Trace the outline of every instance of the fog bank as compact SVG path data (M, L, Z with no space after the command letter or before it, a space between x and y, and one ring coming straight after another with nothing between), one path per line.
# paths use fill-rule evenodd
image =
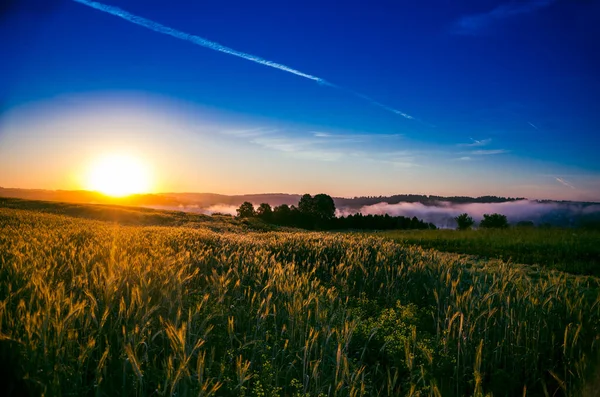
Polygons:
M595 220L600 220L600 204L565 203L555 202L541 202L530 200L521 200L499 203L479 203L457 204L445 201L438 202L434 205L427 205L416 202L412 203L404 202L393 204L383 202L358 208L341 207L336 210L336 216L345 216L358 213L365 215L387 215L394 216L415 217L426 222L435 224L439 228L456 228L456 223L454 218L463 213L469 214L477 224L482 220L484 214L500 213L507 216L509 223L514 224L521 221L531 221L538 225L547 223L559 226L574 226L583 216L593 216ZM204 207L196 204L186 205L181 204L177 206L147 206L151 208L165 210L182 211L210 215L218 213L236 216L236 210L239 206L227 204L217 204ZM254 203L255 209L259 205Z
M568 225L572 224L577 217L595 214L600 215L600 205L586 205L575 203L540 202L529 200L516 201L497 203L481 203L455 204L448 202L439 202L435 205L425 205L421 203L405 203L389 204L385 202L362 207L358 209L340 208L337 212L338 217L361 212L364 215L383 215L412 217L414 216L427 222L431 222L440 228L456 228L456 223L453 218L463 213L468 213L477 223L482 220L484 214L500 213L507 216L509 223L513 224L522 221L532 221L537 224L546 223Z

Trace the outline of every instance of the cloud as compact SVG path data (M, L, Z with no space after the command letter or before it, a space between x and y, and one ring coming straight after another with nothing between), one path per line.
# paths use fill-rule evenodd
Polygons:
M374 162L383 164L399 168L406 168L421 167L421 165L417 163L417 157L424 153L419 151L413 150L393 150L395 151L381 152L377 152L376 156L370 155L365 155L364 157L369 160Z
M489 150L474 150L469 152L469 154L478 156L485 155L492 155L508 153L508 150L500 149L493 149Z
M457 160L464 161L468 161L472 159L472 158L468 156L465 156L461 157L455 159Z
M89 0L72 0L76 2L106 13L119 17L137 25L144 27L153 31L167 35L190 42L199 46L247 60L265 66L273 68L299 76L316 82L321 85L331 87L352 94L369 102L373 105L399 115L407 119L414 119L413 117L401 111L380 103L365 95L349 89L333 84L322 78L298 70L282 64L265 59L255 55L239 51L201 37L183 32L142 17L132 14L120 8Z
M290 137L282 136L277 136L275 137L259 137L251 140L251 144L252 143L262 146L266 148L284 152L297 152L304 149L309 146L313 146L316 142L306 139L299 139Z
M479 147L488 145L493 140L490 138L482 140L477 140L470 138L472 142L470 143L463 144L459 144L458 146L467 147Z
M561 178L557 177L554 179L563 185L572 189L577 189L574 186L567 181Z
M347 134L320 132L318 131L314 132L310 132L314 137L319 138L324 142L355 143L370 141L377 141L381 139L390 139L399 138L403 136L402 134L369 134L363 133L359 134L355 133L345 133Z
M231 130L227 130L221 131L222 134L227 135L243 138L255 137L267 135L275 133L279 131L278 129L270 129L262 127L257 128L243 129Z
M233 205L217 204L218 205L213 205L207 208L203 209L203 213L210 215L217 213L233 215L237 215L236 209L239 208Z
M527 122L528 124L537 130L539 130L539 128L537 126L530 122Z
M528 220L538 223L548 222L559 219L568 220L578 216L600 213L600 205L584 206L580 204L544 203L531 200L519 200L510 202L496 203L483 203L455 204L448 202L440 202L435 205L427 205L420 203L405 203L389 204L384 202L368 206L364 206L359 209L343 208L338 209L337 216L344 216L360 212L364 215L380 215L387 214L394 216L416 217L426 222L430 222L441 228L456 228L456 223L453 218L463 213L468 213L477 222L482 220L484 214L500 213L506 216L511 223Z
M323 161L336 161L344 157L344 152L338 149L323 146L323 142L318 138L307 138L282 135L276 136L261 136L253 138L250 142L268 149L286 153L299 158L311 159Z
M330 137L333 135L329 133L319 132L313 132L313 134L315 137L326 138Z
M370 145L378 143L382 140L400 138L402 134L370 134L334 133L315 131L300 134L280 131L263 134L258 133L259 129L250 129L251 133L244 132L241 134L229 132L229 134L246 138L248 143L260 146L267 149L284 153L297 158L332 162L351 158L355 161L362 160L397 167L406 168L420 166L415 161L415 156L421 152L409 150L400 150L384 151L368 149Z
M402 168L409 168L420 167L420 165L416 163L415 163L413 158L408 158L406 159L398 159L386 161L386 163L387 163L395 167Z
M557 0L532 0L530 1L513 1L506 3L500 5L488 12L464 16L457 21L454 31L455 34L471 35L476 34L492 24L502 20L534 12L550 5Z
M364 142L371 139L372 137L368 135L364 134L336 134L321 132L311 132L312 136L316 138L319 142L324 143L336 143L340 144L345 143L357 143Z

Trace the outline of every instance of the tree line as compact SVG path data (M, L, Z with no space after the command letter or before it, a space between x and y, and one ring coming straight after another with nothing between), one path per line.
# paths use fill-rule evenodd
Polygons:
M297 227L312 230L326 230L347 229L370 230L417 229L437 229L434 224L425 222L415 217L411 218L401 216L379 215L364 215L360 213L337 217L335 204L331 196L324 194L318 194L314 196L305 193L300 199L297 206L284 204L272 208L268 203L262 203L255 209L253 203L245 202L236 210L238 218L257 218L267 223L283 226Z
M509 227L508 218L504 215L496 213L492 214L484 214L482 219L479 224L479 228L497 228L501 229ZM472 228L475 224L473 218L466 213L464 213L454 218L459 230L467 230ZM522 221L517 224L517 226L522 227L533 227L534 223L530 221Z
M482 229L504 229L509 227L510 225L506 216L498 213L494 213L492 214L484 214L482 219L479 224L478 227ZM475 222L472 217L465 213L463 213L453 219L456 221L458 230L468 230L475 226ZM594 221L594 218L590 217L589 219L585 219L574 225L576 227L591 230L600 230L600 221ZM521 228L533 228L537 225L532 221L519 221L514 226ZM538 224L538 227L545 228L556 227L557 225L546 222ZM564 225L558 225L558 227L569 227Z

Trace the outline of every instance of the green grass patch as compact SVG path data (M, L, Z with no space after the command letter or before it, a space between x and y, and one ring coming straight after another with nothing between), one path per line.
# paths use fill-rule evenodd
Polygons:
M600 232L581 229L549 228L518 228L514 227L507 229L487 229L460 231L454 230L396 231L375 233L380 236L384 236L403 243L449 252L476 255L488 258L495 258L516 263L543 266L549 268L576 274L600 276Z

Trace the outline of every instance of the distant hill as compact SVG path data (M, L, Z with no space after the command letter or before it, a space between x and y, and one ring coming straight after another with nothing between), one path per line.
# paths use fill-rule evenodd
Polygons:
M272 206L276 206L284 204L293 205L297 204L300 199L301 195L297 194L272 193L262 194L234 195L226 195L210 193L161 193L160 196L167 197L177 200L185 205L197 205L203 207L208 207L216 205L229 205L238 206L247 201L257 204L264 203L268 203Z
M76 203L109 204L138 205L140 206L147 205L178 205L179 203L174 199L167 196L152 194L133 195L123 198L117 198L109 196L96 192L81 190L69 191L71 190L53 190L31 189L4 188L0 187L0 197L18 198L32 200L54 201Z
M121 198L117 198L90 191L80 190L54 190L32 189L6 188L0 187L0 196L26 199L82 203L103 203L147 206L152 205L174 206L181 205L196 205L202 207L207 207L215 205L239 205L246 201L254 203L268 203L273 206L284 204L292 205L297 204L301 196L300 194L271 193L260 194L228 195L209 193L178 193L138 194ZM390 204L394 204L402 202L417 202L429 205L435 205L441 201L456 203L494 203L521 200L525 198L509 198L492 196L472 197L453 197L402 194L390 196L366 196L350 198L333 197L337 207L358 208L383 202Z
M427 205L439 205L440 202L447 202L455 204L486 203L496 203L509 202L521 200L526 200L526 198L512 198L492 196L469 197L467 196L451 196L447 197L443 196L425 195L401 194L402 195L384 196L374 196L347 198L336 198L336 206L343 207L358 208L379 203L396 204L403 202L410 203L421 203Z
M6 188L0 187L0 197L18 198L32 200L54 201L76 203L113 204L136 206L169 206L173 207L194 205L200 207L208 207L216 205L232 205L239 206L245 201L256 203L267 202L272 205L290 204L296 204L302 195L276 193L272 194L226 195L210 193L170 193L148 194L136 194L121 198L109 196L97 192L81 190L54 190L32 189Z
M443 197L445 196L401 194L390 196L374 196L347 198L333 197L339 216L357 213L379 215L387 214L393 216L415 217L434 224L441 228L452 228L456 226L454 219L460 213L467 212L478 222L485 213L501 213L507 216L510 223L516 224L521 221L530 221L537 225L573 226L582 225L590 225L596 228L600 227L600 203L541 200L533 200L492 196L471 197L461 196ZM241 195L226 195L210 193L175 193L141 194L120 198L110 197L97 192L79 191L0 188L0 197L82 204L108 204L190 212L205 214L222 213L235 215L237 209L243 202L248 201L254 204L269 203L272 207L284 204L295 205L299 202L301 195L296 194L273 193Z

